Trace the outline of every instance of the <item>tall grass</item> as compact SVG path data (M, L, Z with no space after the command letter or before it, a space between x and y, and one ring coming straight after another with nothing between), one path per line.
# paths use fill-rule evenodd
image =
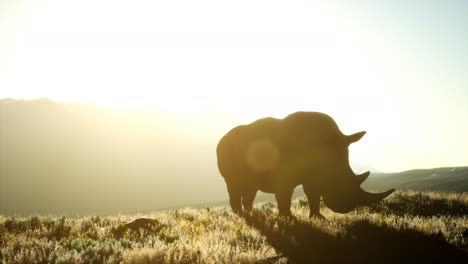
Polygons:
M145 216L156 220L154 226L138 229L126 229L124 223L143 215L122 215L111 217L93 217L73 218L62 216L41 216L35 215L27 217L0 216L0 260L4 263L256 263L347 262L371 262L375 260L392 262L444 259L466 260L468 252L468 195L425 192L397 192L383 201L369 206L359 208L347 214L337 214L322 206L321 211L326 219L309 218L306 198L297 198L292 204L293 218L278 217L276 203L268 201L254 205L256 209L242 217L233 214L228 207L211 207L203 209L185 209L155 212Z

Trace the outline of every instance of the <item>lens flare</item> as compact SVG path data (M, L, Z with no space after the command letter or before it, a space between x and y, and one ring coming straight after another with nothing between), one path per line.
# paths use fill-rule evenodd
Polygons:
M270 171L276 168L280 157L280 153L278 147L269 139L260 139L254 141L249 145L246 156L247 162L251 168L252 168L257 172L261 173Z

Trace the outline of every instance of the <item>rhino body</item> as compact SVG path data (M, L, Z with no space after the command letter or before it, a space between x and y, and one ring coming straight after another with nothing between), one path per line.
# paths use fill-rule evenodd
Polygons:
M350 144L359 140L366 132L361 132L347 136L342 133L333 119L328 115L317 112L296 112L283 119L279 119L268 117L257 120L247 125L240 125L229 131L219 142L217 148L217 156L218 168L226 183L230 199L231 208L237 213L242 213L243 209L248 210L252 208L257 191L261 191L275 194L278 205L279 213L283 215L290 215L291 196L295 187L302 185L309 202L310 216L319 215L319 204L321 196L328 207L337 212L344 213L349 212L357 206L366 204L383 199L394 191L393 189L383 193L369 193L362 190L359 185L368 177L369 172L359 175L354 174L349 164L348 153L348 148Z

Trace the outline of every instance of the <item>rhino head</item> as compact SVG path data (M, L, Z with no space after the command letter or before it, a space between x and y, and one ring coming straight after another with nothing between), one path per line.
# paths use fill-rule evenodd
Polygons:
M349 145L361 139L366 132L362 131L348 136L343 135L334 147L332 153L337 153L328 162L324 162L324 165L320 169L323 175L322 182L322 197L327 207L338 213L345 213L349 212L358 206L367 205L381 200L393 193L395 189L391 189L380 193L371 193L364 190L359 186L370 176L370 171L357 175L354 173L349 164L349 160L348 149Z

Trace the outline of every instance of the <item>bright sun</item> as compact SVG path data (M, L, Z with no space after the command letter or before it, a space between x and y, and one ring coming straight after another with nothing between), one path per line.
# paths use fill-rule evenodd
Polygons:
M237 1L230 3L222 1L140 1L130 4L126 1L48 1L4 1L0 11L0 97L11 97L28 99L42 97L71 102L91 102L123 107L161 108L195 119L201 115L217 116L216 123L248 122L264 116L283 117L294 111L321 111L333 116L345 134L367 129L366 140L354 150L358 157L373 162L378 167L395 168L387 160L398 152L398 146L410 146L414 149L423 149L412 159L447 161L446 157L439 153L459 153L452 156L461 157L466 156L462 149L468 149L466 112L460 111L466 104L466 66L456 52L444 55L457 57L450 60L442 56L444 50L466 50L466 39L452 40L447 36L447 49L425 45L418 48L419 55L413 48L414 43L433 43L417 34L421 25L391 23L391 29L399 26L403 35L412 37L397 36L393 39L381 32L375 30L366 13L360 13L346 5L324 5L319 1ZM425 151L426 142L435 142L434 138L447 133L451 134L446 143L438 143L439 151ZM414 168L414 160L401 158L400 163ZM382 152L380 158L370 153ZM433 107L435 102L445 107ZM464 48L452 47L448 45L459 45ZM426 54L442 54L438 57ZM459 161L464 158L450 158Z
M343 100L335 95L348 83L358 83L362 93L376 84L367 75L367 59L352 51L341 34L330 34L346 24L342 21L336 20L327 9L318 4L300 6L260 3L253 4L252 9L269 8L267 15L245 10L235 10L233 6L211 2L195 4L189 1L184 3L185 8L180 9L176 5L145 2L142 6L111 2L89 3L50 1L45 3L25 5L16 12L8 12L6 19L12 26L7 29L9 44L17 47L15 52L4 54L9 63L5 80L8 94L23 98L48 97L65 101L95 102L123 106L155 105L183 113L194 111L229 111L249 120L263 115L282 116L298 109L322 109L322 103ZM337 111L347 106L338 103ZM208 12L210 6L219 13ZM236 18L241 15L242 21Z

